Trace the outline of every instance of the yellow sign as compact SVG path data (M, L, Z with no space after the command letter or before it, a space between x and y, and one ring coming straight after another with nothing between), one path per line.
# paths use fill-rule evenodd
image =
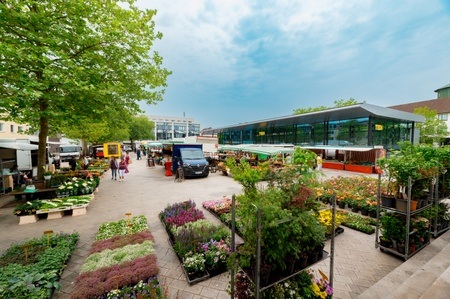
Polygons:
M375 124L375 130L377 131L379 131L383 130L383 125L379 124Z
M259 136L264 136L265 135L265 131L260 131L259 134Z
M121 144L117 142L115 143L104 143L103 146L104 157L110 158L109 157L113 156L117 158L121 157Z

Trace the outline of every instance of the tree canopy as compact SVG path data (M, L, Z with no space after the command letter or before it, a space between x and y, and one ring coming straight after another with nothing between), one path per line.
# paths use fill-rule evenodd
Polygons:
M335 100L334 102L334 106L330 107L324 106L313 107L303 108L298 108L294 110L294 114L299 115L297 114L302 114L314 112L321 111L334 108L343 107L359 104L360 102L359 102L353 98L349 98L348 100L341 99L339 100ZM365 101L361 102L365 103Z
M139 115L141 116L133 117L131 120L129 124L129 129L128 129L130 141L132 145L135 140L141 140L154 139L154 136L153 131L155 126L154 122L149 120L145 115Z
M91 123L110 125L112 119L117 122L140 111L138 102L142 101L151 104L161 101L170 71L162 67L162 58L157 52L151 51L154 41L162 38L162 34L154 30L154 20L155 10L140 10L133 5L133 0L113 0L109 1L97 0L84 1L74 0L2 0L0 6L0 112L5 119L30 125L31 129L39 132L38 172L42 175L45 158L46 140L49 134L58 132L63 133L66 128L87 126Z
M422 144L439 145L446 138L448 133L448 129L446 123L438 119L437 114L437 110L432 110L427 107L419 107L414 109L414 113L421 115L425 117L425 122L416 124L417 128L420 129L420 143Z

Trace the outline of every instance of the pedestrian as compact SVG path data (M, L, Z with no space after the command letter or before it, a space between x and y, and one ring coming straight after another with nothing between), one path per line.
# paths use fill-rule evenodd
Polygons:
M84 170L88 170L89 162L89 160L87 156L83 156L83 166Z
M129 156L129 151L126 151L125 160L125 162L127 166L132 163L130 155Z
M109 166L111 170L112 174L111 180L117 180L117 170L119 167L118 163L114 155L113 157L112 155Z
M121 161L119 163L119 181L123 181L124 179L124 174L129 171L126 170L128 170L126 160L123 158L121 158Z
M72 156L70 160L69 159L69 163L71 171L75 171L76 169L77 163L75 157L76 156Z
M138 147L136 150L137 161L138 160L140 160L141 156L141 149Z
M321 171L322 169L322 162L323 164L322 154L319 154L317 157L317 166L316 170Z

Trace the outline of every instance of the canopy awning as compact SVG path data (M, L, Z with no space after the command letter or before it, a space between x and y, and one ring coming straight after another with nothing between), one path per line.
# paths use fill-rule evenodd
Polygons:
M363 152L372 150L377 149L381 149L377 147L364 147L336 146L328 146L324 145L322 146L301 146L301 148L310 149L310 150L314 149L321 150L330 150L349 151L358 151Z
M289 147L277 146L262 145L250 144L241 144L237 145L219 145L219 151L240 151L271 156L282 153L293 153L295 149L294 148L293 146Z
M27 143L15 142L0 142L0 148L14 149L17 150L38 150L38 145L31 144Z

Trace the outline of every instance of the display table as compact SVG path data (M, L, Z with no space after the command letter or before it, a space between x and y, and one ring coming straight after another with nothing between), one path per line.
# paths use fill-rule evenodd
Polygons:
M34 192L14 191L9 194L14 195L16 201L17 200L21 200L23 195L27 199L25 200L42 199L55 198L56 196L56 192L57 188L48 188L44 189L35 189L35 191Z
M171 161L169 162L165 162L165 170L166 168L165 176L173 176L173 174L171 170L172 166L172 162Z

